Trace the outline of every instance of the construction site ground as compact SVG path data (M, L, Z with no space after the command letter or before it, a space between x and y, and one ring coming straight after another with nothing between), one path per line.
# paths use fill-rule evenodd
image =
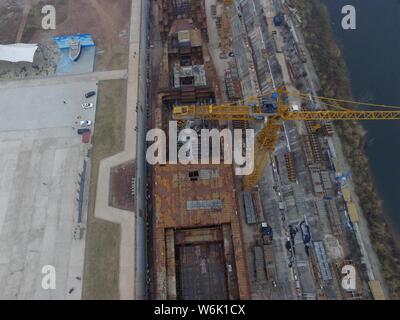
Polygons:
M215 67L218 78L220 81L218 85L221 92L221 97L220 95L221 103L227 99L225 86L224 83L224 79L225 71L228 67L228 63L232 59L220 59L220 39L216 25L215 21L212 17L211 10L211 6L217 4L217 0L206 0L205 2L207 18L207 25L209 41L208 44L208 50L212 59L213 63Z
M15 41L21 20L23 13L23 9L25 1L24 0L14 1L10 0L6 0L0 4L0 44L7 44L12 43Z
M370 246L367 227L362 218L358 221L350 221L340 191L346 185L338 185L337 176L349 169L340 150L340 144L333 130L312 132L309 122L298 121L285 123L282 127L273 157L268 163L263 177L253 192L258 193L262 208L257 204L257 220L255 224L246 221L239 179L235 184L236 209L240 217L243 248L241 259L245 258L252 299L367 299L371 297L368 281L376 277L381 280L379 266ZM206 17L208 39L203 42L203 56L207 77L214 94L211 99L216 104L226 102L224 77L228 63L233 55L237 63L243 94L247 97L269 92L284 83L289 90L308 92L316 96L320 85L299 28L300 23L291 21L298 18L295 11L284 3L270 0L256 1L249 0L232 7L233 13L232 55L228 55L227 59L221 59L220 36L228 36L221 33L221 12L220 1L205 0L203 13L200 3L194 16L188 1L180 1L171 11L167 1L161 1L155 12L162 16L160 26L164 40L177 31L191 27L178 18L189 14L198 24L198 28L204 32L204 13ZM182 198L179 191L172 192L179 198L171 201L164 189L166 172L156 171L154 193L155 245L155 266L161 270L154 275L162 279L155 288L156 294L171 293L174 298L174 279L176 270L171 267L174 256L170 252L177 238L175 228L182 228L184 205L193 195ZM161 93L153 96L153 126L164 128L171 117L171 106L182 103L174 94L179 91L179 84L171 88L171 65L188 58L180 56L173 50L156 42L154 52L160 61L158 83ZM271 244L264 245L264 261L259 264L255 262L255 247L262 246L259 241L259 223L266 221L274 231L274 239ZM341 267L346 263L353 264L357 271L357 289L349 293L341 289ZM172 179L172 187L184 185L187 172L178 170L177 178ZM316 108L303 99L289 97L288 103L307 108ZM169 220L166 207L175 207L177 221ZM169 81L174 101L164 103ZM337 148L336 159L331 160L329 152L330 144ZM280 12L284 12L286 21L281 25L275 18ZM167 260L166 269L157 262L161 253ZM187 95L184 104L202 104L210 102L188 100ZM350 178L346 183L350 188L354 202L357 202ZM191 46L195 56L193 64L198 64L194 40ZM188 221L184 226L201 225L201 221ZM257 277L263 273L267 273L268 283ZM196 186L198 195L202 193L201 188ZM184 88L185 94L194 89ZM173 22L175 11L180 11ZM181 126L192 126L189 121ZM329 161L335 161L336 170ZM202 255L198 255L192 259L197 260ZM182 52L191 52L185 47ZM159 191L166 195L160 198ZM307 235L305 225L311 233ZM322 123L328 127L333 124Z
M138 58L147 55L147 48L140 46L140 39L147 39L147 26L141 14L143 1L117 0L50 0L46 3L56 5L58 29L50 31L40 29L42 0L6 0L0 4L0 43L26 42L42 44L43 59L33 68L0 62L0 77L9 80L0 83L5 99L0 101L0 165L0 269L0 298L79 299L135 299L135 284L145 283L147 276L143 265L145 244L140 241L136 247L137 220L144 217L142 210L135 215L133 203L125 197L113 197L113 193L129 192L132 166L128 177L112 179L111 171L118 172L121 165L133 162L146 145L138 130L148 106L144 97L146 84L152 84L152 100L149 112L151 127L164 128L171 117L171 102L162 102L163 94L170 94L171 62L179 61L162 42L158 22L160 1L152 2L151 79L147 79L146 64ZM379 262L371 247L368 228L361 212L351 179L346 182L360 217L356 233L346 218L344 204L336 190L335 172L329 169L327 158L327 137L309 133L303 122L285 123L272 160L254 193L259 192L258 222L254 225L246 223L240 181L226 172L218 182L208 178L200 182L189 179L200 167L158 167L153 172L153 192L146 197L153 212L153 246L150 251L154 296L160 298L227 298L238 297L262 299L310 299L369 298L368 277L382 281ZM247 24L237 23L234 48L246 75L241 81L248 95L257 95L260 90L257 76L276 72L290 88L300 87L315 94L318 83L309 53L294 49L293 30L297 30L300 43L305 43L298 28L274 27L273 18L282 4L271 0L260 1L269 25L268 40L275 44L265 49L265 37L260 40L262 29L254 30L258 18L255 5L249 0L242 2L234 19L244 16ZM194 54L193 63L202 55L208 85L196 90L210 94L204 99L218 103L226 102L224 74L231 57L221 59L215 18L211 16L211 5L217 4L217 0L205 0L204 13L197 10L195 15L200 27L194 34L193 43L198 43L200 31L210 41ZM96 71L108 71L70 77L53 77L58 56L51 39L55 34L92 33L96 46ZM274 242L269 248L274 258L273 276L267 272L269 284L257 280L254 246L259 245L259 223L265 220L274 228ZM304 220L311 229L312 241L323 242L333 279L322 283L320 265L299 233L288 250L289 226L298 228ZM77 237L77 213L76 188L83 161L90 156L90 194L85 194L84 213L88 207L86 239ZM88 110L84 117L96 121L92 149L84 146L75 132L83 113L81 105L85 91L96 90L99 86L96 112ZM188 201L205 200L200 196L225 199L230 211L216 218L212 213L199 210L188 218ZM340 287L342 264L350 260L357 268L357 291L347 295ZM50 264L57 268L57 290L44 292L40 287L41 266ZM343 156L338 138L335 133L332 138L336 151L336 162L343 172L350 170ZM274 58L273 65L251 61L261 46ZM327 179L319 192L312 180L314 172ZM172 32L191 27L190 20L170 25ZM216 291L212 289L213 277L227 277ZM138 175L143 179L136 190L147 191L143 170ZM232 168L209 166L206 170L223 172ZM285 163L289 151L293 153L294 164ZM318 161L308 163L313 153L320 153ZM223 267L223 259L236 264L237 270L228 263ZM272 79L265 79L263 84L271 87ZM291 180L288 170L293 170L297 176ZM12 81L23 77L41 79ZM312 150L312 143L319 145L320 150ZM125 186L117 186L121 178Z
M132 182L135 177L135 165L134 161L130 161L113 168L111 173L110 184L110 195L109 200L110 206L118 208L124 210L134 210L134 200L132 186Z

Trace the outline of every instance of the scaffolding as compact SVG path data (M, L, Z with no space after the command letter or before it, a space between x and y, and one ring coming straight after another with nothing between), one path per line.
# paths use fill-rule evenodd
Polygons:
M205 70L204 65L181 66L177 62L173 67L173 74L174 80L173 78L174 87L177 88L187 85L198 87L206 86L207 82Z

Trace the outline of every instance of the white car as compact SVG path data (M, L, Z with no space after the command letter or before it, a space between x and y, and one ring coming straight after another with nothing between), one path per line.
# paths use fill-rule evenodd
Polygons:
M82 120L84 121L80 121L80 126L83 127L87 127L92 125L92 121L88 120Z
M83 103L82 106L83 109L87 109L95 107L94 106L94 104L92 103Z

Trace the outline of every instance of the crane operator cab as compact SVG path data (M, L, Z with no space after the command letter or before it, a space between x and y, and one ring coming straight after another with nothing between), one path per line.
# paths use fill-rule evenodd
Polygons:
M188 112L188 107L184 106L183 107L179 106L177 106L173 108L173 115L181 116L182 115L186 115Z
M265 113L272 114L277 113L278 105L278 93L274 93L269 96L266 96L262 97L262 111Z

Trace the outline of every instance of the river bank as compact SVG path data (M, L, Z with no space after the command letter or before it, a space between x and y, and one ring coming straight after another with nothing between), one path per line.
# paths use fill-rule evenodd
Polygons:
M341 139L342 149L353 174L353 180L355 191L359 199L363 214L367 221L372 246L379 260L390 298L395 299L400 299L400 280L398 276L400 272L399 258L400 254L400 249L393 236L386 220L383 209L382 202L378 196L375 188L368 160L365 154L365 131L359 123L347 121L335 123L336 130ZM307 47L312 57L315 68L320 80L322 89L320 94L326 97L339 97L345 99L351 99L352 93L346 65L341 52L335 41L330 22L330 16L327 9L320 0L293 0L292 3L297 7L302 18L302 28Z

